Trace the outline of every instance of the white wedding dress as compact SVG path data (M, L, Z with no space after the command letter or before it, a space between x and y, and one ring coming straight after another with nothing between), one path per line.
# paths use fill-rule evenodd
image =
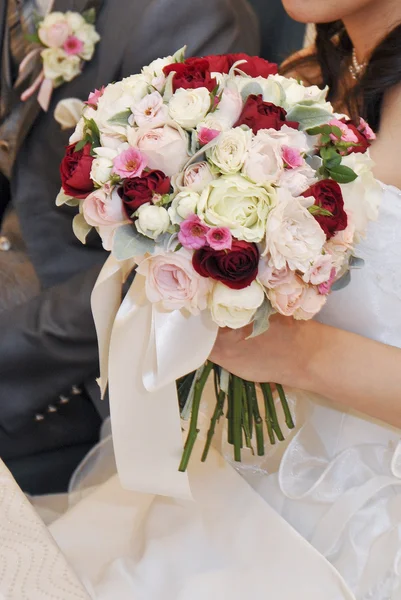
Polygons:
M340 408L320 398L292 391L288 394L297 424L294 432L287 432L287 442L273 447L266 445L267 455L258 459L248 456L240 467L230 465L231 448L222 440L222 455L214 449L205 465L194 454L190 466L190 480L195 502L130 492L122 489L116 475L81 497L68 512L50 526L51 533L91 597L100 600L243 600L254 597L293 600L401 600L401 452L400 431ZM324 322L401 348L401 192L391 186L383 186L383 199L379 220L371 224L367 238L359 247L357 254L366 260L364 268L353 272L351 285L332 294L320 318Z

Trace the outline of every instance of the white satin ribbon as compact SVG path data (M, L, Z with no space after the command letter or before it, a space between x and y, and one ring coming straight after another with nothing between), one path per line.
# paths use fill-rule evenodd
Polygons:
M127 270L133 266L133 261L118 262L111 256L106 263L95 286L92 297L92 308L98 336L101 375L100 380L103 394L108 380L113 438L117 467L121 482L124 488L140 492L184 498L192 498L187 475L178 471L183 448L178 401L175 380L198 368L207 358L214 344L218 329L207 310L196 317L179 311L165 312L148 302L145 292L145 278L137 274L126 296L120 306L122 284Z

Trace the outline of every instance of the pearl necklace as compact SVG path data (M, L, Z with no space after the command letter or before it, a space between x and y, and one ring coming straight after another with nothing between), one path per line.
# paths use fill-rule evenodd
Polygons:
M358 80L361 77L367 66L368 62L366 61L362 63L359 63L356 57L356 53L355 48L352 50L351 63L349 66L349 71L351 75L354 80Z

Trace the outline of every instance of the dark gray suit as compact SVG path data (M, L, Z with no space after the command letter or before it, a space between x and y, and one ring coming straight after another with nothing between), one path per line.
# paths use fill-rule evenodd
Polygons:
M0 455L12 461L16 447L21 448L21 433L26 428L23 438L26 454L86 443L83 420L98 428L96 413L77 413L73 419L68 416L67 405L58 405L58 410L34 423L36 414L45 415L47 407L77 384L84 384L94 398L99 395L94 379L97 373L97 345L89 301L92 288L106 256L96 235L91 236L85 247L74 237L71 226L74 210L67 207L56 208L54 201L60 187L59 166L70 132L62 132L53 117L54 107L61 98L74 97L86 99L90 91L112 81L137 72L156 57L166 56L187 43L189 54L198 55L242 51L257 55L259 47L256 19L245 0L103 0L95 26L101 35L94 59L86 65L81 76L55 90L48 114L41 112L35 101L30 102L23 120L17 156L11 179L11 197L22 231L22 235L39 282L41 292L19 305L0 312ZM84 0L56 0L53 10L84 10L88 3ZM8 253L0 251L0 296L2 283L1 274L7 272ZM62 414L66 415L62 424L52 432L48 422L56 423ZM0 0L0 30L5 11L5 0ZM10 137L8 150L12 151L12 141ZM0 150L8 145L0 142ZM72 394L70 407L74 406Z

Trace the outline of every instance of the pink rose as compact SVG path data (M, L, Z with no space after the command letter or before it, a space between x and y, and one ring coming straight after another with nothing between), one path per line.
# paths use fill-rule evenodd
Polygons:
M322 295L318 292L317 288L313 286L309 286L304 284L305 285L304 290L299 305L293 313L293 317L298 320L309 320L313 318L323 307L328 296Z
M216 227L208 230L206 234L206 241L211 248L216 251L223 250L231 250L233 241L232 235L230 231L227 227Z
M111 250L114 233L116 228L130 222L124 210L121 198L115 190L109 197L103 190L96 190L86 197L82 205L83 215L87 223L92 226L98 228L99 234L102 238L103 246L106 250Z
M41 42L46 46L52 48L61 48L66 41L70 34L70 28L68 24L63 15L62 14L60 20L55 22L47 27L44 21L39 28L38 35Z
M269 256L262 258L259 263L258 280L267 288L272 289L276 287L285 283L290 283L292 280L292 273L287 266L282 269L276 269L269 264Z
M97 89L90 93L87 102L84 103L94 109L97 109L97 107L99 100L103 95L105 90L105 86L102 86L99 90Z
M318 286L318 290L319 294L323 295L327 295L331 292L331 288L336 278L336 269L333 267L331 271L329 279L325 282L319 285Z
M219 130L207 128L208 127L200 127L198 135L198 139L201 146L205 145L212 141L218 136L219 136L221 132Z
M304 164L304 161L301 153L297 148L293 148L286 146L282 146L282 157L285 163L288 168L293 169L300 167Z
M146 159L137 148L129 148L116 157L113 162L113 172L120 176L123 179L136 177L140 177L146 166Z
M369 141L372 141L376 139L376 135L375 134L367 122L361 117L360 118L358 129Z
M185 219L180 225L180 230L178 234L178 241L186 248L197 250L206 244L206 235L209 228L202 222L198 216L194 214Z
M173 182L175 187L181 191L185 191L188 187L191 191L201 193L206 186L213 181L216 177L212 172L207 162L203 161L202 162L194 163L188 166L185 171L180 173L175 177Z
M358 138L350 127L349 127L343 122L335 118L329 121L329 125L338 127L341 131L342 135L341 136L341 141L350 143L354 143L358 142ZM337 136L333 134L330 134L330 138L335 142L339 141L338 140Z
M300 308L305 286L300 278L290 271L287 275L283 283L276 285L275 287L268 290L268 296L273 307L279 313L285 316L293 316L296 311Z
M145 129L134 133L135 139L135 144L147 159L148 168L156 170L161 170L165 175L170 177L180 171L189 159L188 148L188 137L183 131L166 124L165 126L152 129Z
M211 290L211 281L197 274L192 265L192 253L181 247L180 251L155 254L141 261L136 270L140 274L146 277L145 287L147 297L151 303L160 303L163 308L169 311L185 309L194 315L207 308L208 296Z

